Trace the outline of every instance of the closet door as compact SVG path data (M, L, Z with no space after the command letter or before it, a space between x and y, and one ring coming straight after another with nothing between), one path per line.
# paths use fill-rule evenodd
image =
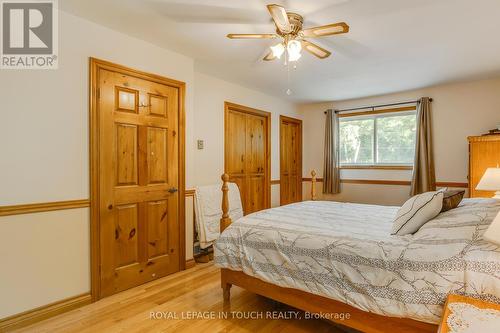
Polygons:
M225 102L225 171L229 174L231 182L235 182L238 186L241 194L244 213L247 214L270 207L270 162L269 158L270 146L270 137L269 133L270 125L270 115L269 113Z
M229 111L226 115L226 137L231 139L226 144L226 151L225 155L226 161L226 171L224 171L230 175L230 181L236 183L240 190L241 198L244 210L247 196L246 175L246 158L247 160L246 151L246 120L247 118L245 113L234 111Z
M265 144L265 117L248 114L246 116L246 154L247 158L246 171L247 190L246 197L246 212L247 214L267 208L266 205L265 185L266 181L265 164L266 157Z
M298 119L282 116L280 116L280 204L284 205L302 200L302 121Z

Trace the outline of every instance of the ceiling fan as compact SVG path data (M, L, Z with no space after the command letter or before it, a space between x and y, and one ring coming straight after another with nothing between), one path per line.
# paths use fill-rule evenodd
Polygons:
M281 42L271 47L270 51L262 60L269 61L276 59L280 59L285 52L289 62L297 61L301 56L301 50L304 49L320 59L324 59L330 56L331 52L305 39L347 33L350 27L344 22L335 23L306 29L303 29L303 17L296 13L288 12L281 6L275 4L266 5L276 26L276 33L264 34L228 34L227 37L231 39L272 39L281 38Z

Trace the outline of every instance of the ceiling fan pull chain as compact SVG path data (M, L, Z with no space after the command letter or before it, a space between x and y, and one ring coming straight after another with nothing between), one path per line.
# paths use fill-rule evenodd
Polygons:
M290 88L290 61L286 60L287 74L287 88L286 93L289 97L292 93L292 92ZM288 58L288 53L287 51L286 58L287 60Z

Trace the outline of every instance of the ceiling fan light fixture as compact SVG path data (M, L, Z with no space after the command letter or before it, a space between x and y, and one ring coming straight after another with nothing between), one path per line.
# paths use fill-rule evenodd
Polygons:
M261 59L264 61L272 61L276 59L280 59L285 53L283 64L289 68L290 62L295 62L301 58L301 51L303 50L320 59L327 59L332 53L328 50L306 39L348 33L350 29L349 25L345 22L338 22L304 29L303 26L304 19L300 14L292 12L288 12L283 6L275 4L268 4L267 8L276 28L276 33L258 34L253 33L247 34L228 34L227 37L231 39L279 39L280 43L269 47L267 54ZM296 68L296 64L292 64L291 68Z
M301 54L300 53L297 53L293 54L289 54L289 59L288 57L289 62L293 62L297 61L301 58Z
M297 61L301 56L301 52L302 46L300 42L296 40L292 40L287 43L288 59L290 62Z
M285 46L282 44L284 43L280 43L270 47L271 50L273 54L276 58L280 59L282 55L285 51Z

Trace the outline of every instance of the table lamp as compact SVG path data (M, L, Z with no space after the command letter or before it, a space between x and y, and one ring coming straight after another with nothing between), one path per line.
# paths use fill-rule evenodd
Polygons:
M500 168L498 167L496 168L488 168L481 179L477 186L476 185L476 190L489 191L496 191L493 198L500 199Z
M499 212L493 221L483 235L483 238L488 241L496 244L500 245L500 214Z

